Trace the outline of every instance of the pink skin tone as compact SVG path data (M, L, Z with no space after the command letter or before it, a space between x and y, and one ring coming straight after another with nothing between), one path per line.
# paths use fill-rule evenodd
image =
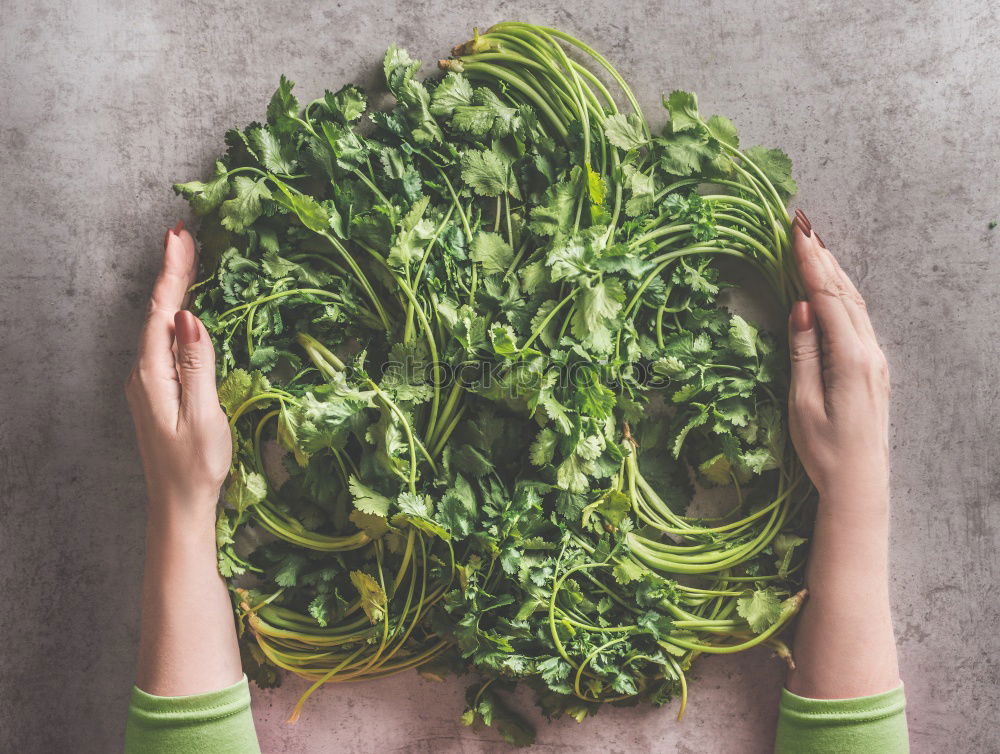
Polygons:
M789 323L792 376L789 404L792 442L820 497L806 577L810 596L801 613L793 644L796 668L788 673L787 688L800 696L831 699L856 697L892 690L900 682L888 591L889 469L888 423L889 381L887 362L879 347L862 297L800 212L793 226L794 252L808 300L794 304Z
M805 468L819 491L819 505L807 575L810 596L802 611L794 641L795 668L786 681L791 692L813 698L847 698L887 691L900 684L888 596L888 370L860 295L800 212L793 226L794 251L808 299L795 304L788 323L793 370L789 406L793 442ZM236 683L242 674L230 599L216 568L214 528L217 500L231 460L231 435L216 394L213 345L202 323L183 308L186 292L195 279L196 253L192 237L180 223L166 234L163 266L154 288L137 363L125 385L147 481L148 525L137 686L154 695L175 696L211 691Z
M195 241L180 223L166 234L163 264L152 294L136 364L128 378L125 388L147 481L148 517L137 686L150 694L176 696L213 691L240 681L242 674L233 613L226 585L217 572L215 548L215 517L219 491L229 469L231 454L231 434L216 393L214 351L206 328L192 313L182 310L185 296L196 275Z

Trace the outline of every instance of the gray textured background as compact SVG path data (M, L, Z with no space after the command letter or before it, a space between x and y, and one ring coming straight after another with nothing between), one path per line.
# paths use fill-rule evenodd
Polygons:
M135 656L143 526L143 486L121 390L167 225L188 213L168 184L202 175L219 149L224 129L259 117L281 71L297 81L303 97L350 80L373 81L385 44L395 40L430 62L470 36L470 27L512 17L559 25L607 52L653 114L661 91L688 87L700 93L703 111L729 114L747 142L782 145L794 159L802 206L864 292L894 372L893 598L914 752L998 752L998 522L998 300L1000 232L986 227L1000 212L998 6L988 0L920 2L580 2L503 2L341 2L145 0L106 2L0 1L0 612L0 750L26 752L111 752L119 749ZM255 693L254 710L265 751L500 752L500 744L458 726L462 683L430 684L410 674L389 681L328 689L314 699L295 728L282 723L304 684L293 681L276 693ZM676 725L672 710L606 710L591 722L540 724L539 751L765 752L770 746L782 669L763 651L728 660L708 659L697 666L687 720Z

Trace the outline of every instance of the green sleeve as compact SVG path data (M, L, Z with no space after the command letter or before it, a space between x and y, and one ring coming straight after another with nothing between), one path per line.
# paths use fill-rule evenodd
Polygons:
M782 689L775 747L775 754L788 754L806 752L814 754L907 754L909 750L904 691L902 685L894 690L866 697L828 700L804 698Z
M202 752L217 754L261 754L250 709L250 695L246 676L242 680L227 688L202 694L174 697L153 696L135 687L132 692L125 735L125 754L198 754Z

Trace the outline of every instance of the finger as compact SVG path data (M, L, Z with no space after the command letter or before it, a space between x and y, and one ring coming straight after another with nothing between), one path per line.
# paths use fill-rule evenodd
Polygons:
M806 301L798 301L793 306L789 319L789 347L791 363L791 379L789 402L792 410L815 417L825 416L824 387L822 369L822 344L811 304Z
M816 242L807 221L797 215L793 227L793 248L797 264L811 309L823 333L828 345L857 343L858 337L853 324L844 306L841 294L842 285L839 276L823 255L822 250Z
M191 295L190 288L197 281L198 263L198 258L197 247L193 235L180 224L182 229L177 233L185 247L186 253L189 254L192 261L190 273L182 303L180 308L188 308Z
M172 349L174 335L173 316L179 307L188 284L188 276L193 274L193 265L189 250L176 232L183 224L179 222L176 227L167 231L164 241L164 253L160 272L155 283L150 300L145 324L140 340L137 368L153 373L160 378L176 380L175 361Z
M169 311L171 317L181 307L185 294L194 281L196 270L195 266L196 258L193 240L188 232L183 229L183 222L178 222L177 226L167 232L163 262L159 275L154 285L151 303L151 308L162 308Z
M877 348L878 344L865 302L857 288L840 265L835 256L828 249L818 234L813 233L828 264L833 268L840 279L844 294L845 307L859 336L866 344Z
M175 327L177 346L177 371L180 379L181 391L179 421L196 421L220 410L215 378L215 359L214 350L206 328L190 311L180 310L175 314Z

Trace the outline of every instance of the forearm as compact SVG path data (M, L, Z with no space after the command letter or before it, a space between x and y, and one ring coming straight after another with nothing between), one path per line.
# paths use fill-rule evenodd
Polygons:
M227 589L217 570L214 522L207 512L197 522L185 514L159 514L150 516L147 532L147 547L142 596L140 649L137 673L137 686L147 693L163 696L179 696L213 691L237 683L242 674L233 613ZM203 510L212 511L215 506L205 506Z
M866 493L862 491L824 497L820 500L807 573L809 598L801 614L794 642L795 669L789 673L787 685L790 691L804 697L827 699L859 697L887 691L900 685L888 590L888 492Z

